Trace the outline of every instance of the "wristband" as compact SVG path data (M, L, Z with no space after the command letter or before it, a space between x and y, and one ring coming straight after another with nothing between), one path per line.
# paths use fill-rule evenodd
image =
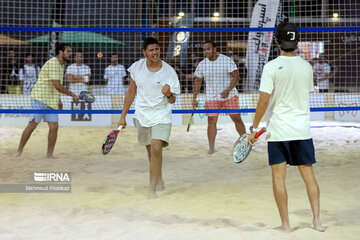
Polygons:
M253 126L249 126L251 127L249 129L251 133L256 133L258 131L257 128L253 128Z

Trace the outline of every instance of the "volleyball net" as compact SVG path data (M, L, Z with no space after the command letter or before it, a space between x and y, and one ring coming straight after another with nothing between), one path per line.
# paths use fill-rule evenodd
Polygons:
M44 63L55 55L54 47L56 42L68 43L72 49L72 58L65 65L63 85L75 93L86 89L96 96L96 103L79 105L72 102L71 97L61 96L64 107L58 113L88 112L99 113L120 113L129 83L129 75L126 69L133 63L142 57L141 49L143 40L150 35L159 39L163 59L175 69L178 75L181 87L181 94L174 106L174 113L192 113L193 86L196 66L204 59L203 50L203 42L210 40L216 43L218 52L229 57L236 66L240 79L235 88L239 95L240 109L236 110L227 109L215 110L215 112L254 112L259 94L259 87L263 65L280 55L273 41L273 34L278 23L285 20L295 24L300 32L300 38L296 53L312 64L314 72L314 92L310 94L311 111L360 111L360 43L360 2L355 0L342 1L338 0L262 0L258 1L212 0L173 1L157 0L122 1L102 0L91 1L79 0L55 0L51 1L29 0L3 0L0 4L0 47L1 53L0 78L0 113L24 113L37 112L31 106L31 93ZM203 81L198 98L202 108L206 99L206 81ZM223 86L219 78L219 88Z

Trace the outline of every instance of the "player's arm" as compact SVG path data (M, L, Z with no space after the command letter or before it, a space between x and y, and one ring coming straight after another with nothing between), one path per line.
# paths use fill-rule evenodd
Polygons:
M194 108L196 106L197 108L198 103L196 99L197 99L197 96L200 91L201 86L203 79L203 78L196 77L194 81L193 92L193 100L192 100Z
M79 97L72 92L65 88L60 82L60 80L52 80L52 82L56 90L59 91L59 92L72 97L74 102L78 102L79 98Z
M231 80L230 84L227 89L226 89L221 93L221 97L223 98L227 98L230 92L238 83L240 79L238 70L234 70L234 71L230 73L230 76L232 80Z
M84 82L84 80L83 76L80 75L66 74L66 78L67 82L72 83L80 83Z
M118 126L122 125L125 129L126 125L126 116L133 102L136 95L137 89L137 87L135 82L130 76L130 82L128 90L125 96L122 112L120 119L118 123Z
M267 109L271 95L265 92L260 92L260 96L257 104L255 116L253 122L253 129L257 129L261 120L265 113ZM251 132L248 138L248 143L253 144L256 142L255 135L256 134L254 131L252 134Z

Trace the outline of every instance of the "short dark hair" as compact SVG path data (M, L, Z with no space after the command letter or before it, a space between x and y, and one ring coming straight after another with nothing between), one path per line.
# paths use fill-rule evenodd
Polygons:
M213 48L217 48L217 47L216 43L210 40L208 40L204 42L204 44L209 43L211 44Z
M157 39L153 37L150 37L146 38L143 42L142 49L145 50L148 48L146 47L152 44L155 44L160 45Z
M70 47L70 45L66 43L61 43L57 42L55 45L55 55L58 56L60 51L65 51L66 46L67 47Z
M110 54L110 57L115 56L113 55L119 56L117 55L119 54L114 52Z
M34 54L31 53L27 53L26 55L25 53L25 57L32 56L30 57L34 58Z

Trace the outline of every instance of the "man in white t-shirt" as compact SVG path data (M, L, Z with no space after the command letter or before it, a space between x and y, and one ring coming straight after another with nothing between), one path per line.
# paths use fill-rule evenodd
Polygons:
M203 46L205 59L200 62L197 67L194 74L196 78L194 82L193 105L194 108L198 106L197 96L200 90L202 81L205 80L206 84L206 92L205 109L239 109L239 100L238 93L235 87L239 80L238 68L232 59L222 54L217 54L216 44L211 41L206 41ZM209 149L208 153L211 154L215 152L215 140L217 132L217 124L219 113L205 113L208 118L208 125L207 132L209 145ZM226 113L232 120L239 135L246 133L245 126L241 118L240 113Z
M326 231L320 221L320 211L319 188L313 172L312 164L316 162L313 142L310 129L309 92L313 92L313 73L311 65L306 61L295 54L295 49L297 48L298 34L296 27L288 22L282 22L277 28L275 34L275 41L281 54L279 57L267 63L264 67L261 80L260 89L260 95L253 124L250 128L251 133L248 138L248 143L254 145L256 141L255 136L259 124L266 111L268 139L268 152L269 164L272 170L273 189L275 200L277 204L282 224L277 229L281 231L288 232L292 231L289 221L287 203L287 193L285 184L286 168L286 164L297 166L305 183L313 215L313 221L314 229L320 231Z
M142 145L146 147L150 164L150 173L149 198L156 198L156 191L164 190L164 184L162 176L162 149L168 145L172 122L172 105L176 100L175 94L180 94L180 86L177 74L174 69L160 58L160 48L157 39L150 37L144 40L142 52L145 58L133 63L128 70L130 74L130 83L129 88L125 96L121 117L117 125L126 127L126 115L136 95L135 106L134 125L136 126L138 134L138 142Z
M104 78L107 82L107 86L104 88L97 88L93 89L93 94L95 95L112 94L125 94L126 90L124 83L125 77L127 76L126 71L124 66L118 63L118 55L116 54L112 54L111 57L111 65L110 65L105 69Z
M316 88L317 88L319 92L328 92L329 90L329 79L333 77L337 71L337 70L336 66L333 72L332 68L329 63L325 60L324 55L322 52L319 56L318 61L313 65L313 69L315 80L317 84Z
M25 59L25 63L23 67L20 69L19 74L20 85L22 90L21 91L22 93L26 95L30 95L33 88L39 76L40 71L40 67L35 65L33 62L33 55L31 54L27 54Z
M66 71L66 79L69 84L69 90L74 93L74 94L79 95L81 91L88 91L88 86L91 75L91 69L87 65L83 64L83 53L79 51L76 51L75 56L75 63L70 65L69 65Z

